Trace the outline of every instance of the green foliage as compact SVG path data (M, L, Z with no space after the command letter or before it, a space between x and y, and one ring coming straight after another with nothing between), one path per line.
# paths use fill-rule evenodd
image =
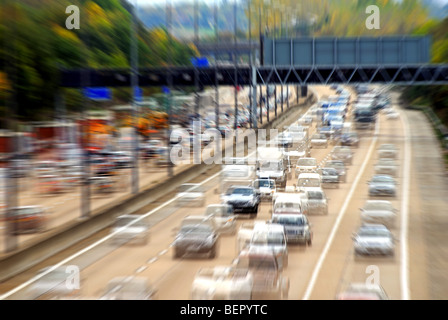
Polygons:
M59 71L61 67L66 68L92 67L97 68L126 68L130 66L131 42L131 16L129 2L118 0L20 0L1 0L0 7L0 70L2 89L0 107L4 107L2 102L7 98L14 97L17 107L17 116L24 120L42 120L42 115L51 114L55 108L55 94L58 90ZM155 31L149 31L138 21L138 49L139 67L146 67L168 64L168 57L172 57L171 64L190 64L190 57L196 55L196 51L189 46L173 38L169 42L166 33L160 40L154 35ZM65 25L68 15L65 11L69 5L77 5L80 9L80 30L68 30ZM62 90L66 95L67 110L79 110L82 103L82 94L77 90ZM6 94L6 87L15 94ZM122 93L119 98L130 97Z

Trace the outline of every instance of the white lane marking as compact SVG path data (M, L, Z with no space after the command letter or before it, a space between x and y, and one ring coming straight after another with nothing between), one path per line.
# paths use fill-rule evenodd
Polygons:
M110 239L130 226L139 221L151 215L170 204L177 200L180 196L175 196L173 199L169 200L161 205L145 214L139 216L138 218L119 229L109 234L101 239L81 250L63 260L56 264L50 267L45 271L35 276L11 290L0 296L0 300L3 300L32 284L46 275L76 258L80 256L94 248ZM202 185L214 179L220 175L222 170L203 181L197 184ZM255 151L254 151L244 158L248 158L257 152Z
M324 261L333 242L333 240L341 222L344 215L356 189L360 179L370 158L377 140L377 136L379 132L379 118L376 123L375 132L372 140L366 157L365 157L361 167L351 187L348 195L344 202L342 207L339 213L335 223L331 231L330 235L320 256L306 290L303 300L308 300L313 290Z
M147 264L151 264L157 261L158 259L158 257L154 257L150 259L147 261Z
M404 153L403 178L402 195L401 208L400 212L401 216L400 249L401 255L401 270L400 274L401 292L402 300L410 300L409 275L409 266L408 243L408 234L409 196L411 161L411 150L410 139L411 139L407 117L403 112L401 118L403 121L405 138Z
M135 271L136 274L137 272L137 274L142 272L148 268L146 267L148 266L144 265L140 267Z

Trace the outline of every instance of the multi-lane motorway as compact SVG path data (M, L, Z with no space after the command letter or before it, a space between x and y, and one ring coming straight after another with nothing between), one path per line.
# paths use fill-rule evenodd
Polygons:
M433 189L433 193L441 195L446 184L439 167L431 161L437 158L437 154L426 153L426 162L422 160L422 148L437 144L432 137L431 129L420 115L400 108L397 104L397 94L392 92L392 100L400 115L399 119L388 119L380 113L374 131L360 131L361 142L355 153L347 174L347 181L337 189L325 189L329 202L329 215L309 215L314 233L312 246L289 245L289 263L283 273L290 279L289 300L333 299L351 283L367 281L373 277L381 284L391 299L446 299L448 278L441 271L446 263L446 236L438 229L432 234L428 227L428 221L437 226L437 218L442 223L445 218L438 212L446 203L443 197L432 200L431 207L427 204L428 190ZM158 291L158 299L169 300L189 299L192 281L197 271L204 266L230 265L236 257L236 235L221 235L218 253L215 259L192 257L173 259L172 243L181 219L186 215L203 214L204 207L177 207L172 195L167 195L165 202L161 202L147 212L138 212L147 215L151 226L150 239L146 245L134 245L114 246L107 237L108 230L58 255L20 275L0 285L1 298L39 298L27 296L27 290L39 277L34 278L38 269L50 265L76 265L81 271L81 298L99 299L104 295L107 284L113 277L146 277ZM398 147L399 153L398 195L390 200L399 213L395 228L391 229L397 240L395 255L391 257L372 257L354 258L352 235L360 224L360 209L368 198L367 181L371 178L378 155L377 147L385 143L393 143ZM206 187L206 205L220 202L220 196L215 191L219 176L218 172L210 176L196 178ZM328 159L332 146L325 149L312 149L311 153L321 164ZM263 202L256 219L264 221L270 219L270 202ZM427 175L422 176L422 168L426 165L430 165ZM238 219L238 226L248 219ZM295 183L294 174L288 185ZM327 94L333 93L328 89Z

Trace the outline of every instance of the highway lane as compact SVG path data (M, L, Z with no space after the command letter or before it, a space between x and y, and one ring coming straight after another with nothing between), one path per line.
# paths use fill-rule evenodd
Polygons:
M174 299L177 297L168 292L166 297L162 288L167 289L171 287L163 282L166 281L173 281L176 277L176 272L180 272L181 278L185 280L185 274L188 270L193 276L197 272L197 268L198 263L193 260L186 259L181 261L172 261L170 250L170 245L175 233L173 229L178 225L181 218L187 214L198 213L203 213L203 208L193 209L181 208L157 224L157 228L152 228L150 244L141 248L127 247L119 248L104 256L104 258L83 269L82 274L82 279L88 279L88 283L83 286L83 295L90 297L97 297L111 278L111 273L116 273L118 269L121 274L131 274L138 271L143 277L147 272L151 272L152 278L157 279L161 299ZM236 256L236 248L235 237L222 237L221 249L216 261L206 261L206 264L229 264ZM264 203L258 217L259 219L266 220L270 218L269 205ZM213 182L213 186L207 197L207 203L215 203L219 202L219 195L214 194L213 190L216 182ZM322 160L329 150L318 150L315 155ZM170 271L169 275L164 274L154 277L154 270L158 268L163 272ZM84 262L76 262L76 264L81 266L90 264L89 258L83 257ZM180 297L182 300L188 298L189 288ZM160 264L167 258L169 262L169 265ZM192 268L187 268L183 264L192 265ZM106 271L110 266L114 271ZM106 253L111 247L103 249ZM123 262L118 264L111 261L117 261ZM97 257L102 254L94 254ZM101 249L94 251L98 253ZM182 287L189 287L191 284Z
M330 200L329 216L310 216L314 231L314 239L312 247L290 246L289 264L284 273L291 279L290 299L303 299L310 288L310 281L341 211L345 207L345 213L338 226L333 240L310 293L309 299L333 299L348 283L356 281L365 282L368 275L369 266L376 266L380 273L380 282L392 299L403 299L401 278L403 268L401 246L397 246L395 258L370 257L354 260L353 245L350 237L359 225L359 209L367 198L367 186L365 182L371 177L376 159L376 147L382 143L396 143L400 150L399 158L400 162L399 190L398 197L392 200L395 207L401 209L403 184L405 140L407 135L401 120L387 120L381 115L379 121L379 134L363 136L360 148L356 150L354 161L348 173L348 182L339 189L325 189ZM170 246L180 219L187 214L202 213L204 208L181 208L153 226L149 243L143 247L133 246L118 247L111 251L104 248L104 257L94 262L86 258L79 265L89 265L82 269L82 296L96 299L101 296L108 281L114 276L143 276L151 280L158 289L160 299L188 299L192 280L200 267L230 264L236 256L236 244L234 236L222 236L219 253L214 260L191 258L173 260ZM326 158L330 148L312 150L312 155L320 161ZM267 220L270 216L268 203L263 203L257 219ZM212 190L207 193L207 204L219 202L218 196ZM392 230L399 239L402 232L401 215L397 227ZM419 277L426 271L411 269L413 277ZM418 247L415 252L413 245L411 252L418 253L423 249ZM353 188L353 198L346 200ZM371 147L371 157L367 157ZM357 185L353 187L354 181L358 181ZM364 172L358 171L364 167ZM239 225L244 220L238 220Z
M314 89L317 95L323 96L327 95L332 93L333 92L326 87L318 87ZM100 248L97 249L99 250L94 250L95 254L92 255L96 257L96 258L104 253L101 253L103 250ZM84 257L88 256L84 260L89 262L84 263L89 265L90 261L89 254L88 253L84 255ZM10 280L12 281L7 281L6 287L11 288L12 284L13 282L14 284L14 280ZM30 278L32 277L32 272L34 271L35 273L36 269L35 267L29 274ZM165 249L166 251L166 245L164 248L159 250L158 252L164 252ZM22 279L26 278L26 276L22 274L19 278ZM110 247L103 251L108 252L110 251ZM49 260L53 261L55 261L58 259L56 258L52 259ZM84 264L80 262L79 265L81 266ZM154 258L148 258L150 260Z
M330 200L330 211L328 216L309 216L314 226L314 239L312 247L296 246L290 246L289 257L289 264L284 273L291 279L290 299L299 299L303 296L309 280L336 219L358 173L366 159L365 171L360 174L354 195L347 208L347 214L342 221L340 230L335 238L335 244L331 247L326 264L323 268L329 268L328 274L329 280L325 277L327 270L323 271L310 299L334 299L337 293L341 291L345 284L355 281L365 282L367 267L372 265L377 266L380 272L381 282L392 299L400 299L400 265L396 259L400 256L398 247L395 258L376 258L370 257L354 261L353 256L353 246L350 236L359 224L359 209L366 199L367 188L364 182L371 176L376 157L373 152L368 156L369 149L376 150L376 143L395 142L400 148L400 159L403 159L401 143L403 139L397 134L401 128L395 123L384 121L384 117L380 116L380 128L378 141L372 137L364 137L360 147L356 152L354 162L349 171L348 182L342 188L333 190L326 190ZM218 257L213 260L191 259L173 260L170 251L170 242L158 242L157 253L150 258L146 255L146 263L125 263L118 266L100 263L86 269L84 274L87 279L94 279L94 288L104 288L106 280L111 278L104 275L109 273L117 275L113 270L118 270L125 275L137 274L152 279L158 290L161 299L188 299L192 280L196 272L201 267L229 264L236 256L235 249L236 245L234 237L228 237L223 239ZM266 220L270 217L269 210L269 204L264 203L257 219ZM179 217L172 215L173 221L167 219L163 233L167 233L174 224L179 221ZM117 253L117 258L112 257L107 261L111 264L118 259L135 262L134 258L127 258L126 253L121 254ZM325 158L329 150L314 150L313 156L320 160ZM198 211L181 209L181 215L191 214ZM103 283L97 282L97 276L101 272ZM397 200L393 200L394 205L399 207L400 193ZM212 194L208 199L215 201ZM399 232L399 227L393 231Z
M406 160L404 154L406 133L401 120L387 120L381 114L379 118L380 129L378 135L373 137L373 151L371 156L366 159L366 166L364 172L360 174L360 179L352 198L348 203L347 208L339 226L336 230L335 235L318 275L317 280L312 289L304 298L311 299L333 299L347 287L350 283L357 282L365 283L374 279L381 284L391 299L408 299L407 295L402 290L403 286L408 289L408 284L401 283L403 270L408 268L407 261L403 261L400 242L396 243L395 257L367 257L355 258L351 236L356 231L360 224L360 209L368 198L368 187L366 182L370 179L374 172L374 166L378 158L376 150L378 146L384 143L394 143L399 149L399 155L400 173L397 179L398 183L398 193L396 198L376 197L378 199L386 199L391 201L394 207L400 210L395 228L391 229L395 236L402 242L408 239L400 237L403 231L402 220L403 211L401 211L403 199L402 191L404 174L403 169Z
M76 187L72 188L63 193L54 195L43 194L39 192L38 185L36 179L30 178L21 178L19 181L20 191L18 195L18 205L22 206L31 205L38 205L42 206L48 210L49 216L48 229L43 233L18 235L17 239L20 246L44 234L76 219L80 218L81 214L81 187ZM131 193L131 169L121 169L116 192L104 195L96 194L92 191L92 195L90 201L91 215L101 207L128 195ZM143 161L139 161L139 188L159 183L168 178L168 170L164 167L158 167L153 164L148 167L144 165ZM233 89L228 87L222 87L219 91L219 96L220 104L234 104ZM191 166L187 164L181 164L173 167L173 175ZM239 99L247 103L247 98L248 90L246 89L238 94ZM4 252L5 241L0 241L0 252ZM0 232L5 230L4 223L0 221ZM291 105L295 102L295 95L293 94L290 99ZM274 111L271 111L271 119L273 119ZM289 90L293 93L295 90Z

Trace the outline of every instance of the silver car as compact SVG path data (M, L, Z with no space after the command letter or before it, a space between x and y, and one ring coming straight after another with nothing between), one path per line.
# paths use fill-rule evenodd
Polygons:
M395 252L395 238L388 228L386 226L379 224L363 224L353 236L354 246L354 251L356 256L361 255L386 255L393 256Z
M306 245L311 246L312 243L313 233L311 226L305 214L295 214L288 213L284 214L274 214L271 221L273 223L279 224L284 226L286 237L287 243L302 243Z
M326 196L325 192L320 188L307 188L305 191L306 197L305 197L307 205L308 213L311 214L322 214L327 215L328 213L328 199Z
M311 147L320 147L327 148L328 146L328 139L326 135L322 133L312 134L310 141L311 145Z
M390 201L382 200L367 200L363 207L360 209L361 213L361 221L364 223L373 223L382 224L392 229L395 225L396 219L396 214L397 210L395 209Z
M298 160L296 165L295 172L295 176L297 177L302 173L311 173L315 172L318 168L318 164L316 159L311 157L303 157Z
M385 158L387 159L379 159L374 168L376 174L383 174L390 175L394 177L397 177L398 173L398 162L393 159L389 159Z
M351 165L353 161L353 151L351 147L345 146L335 146L332 151L331 154L331 159L334 160L338 160L342 161L347 165Z
M398 158L398 148L393 144L381 144L377 150L378 154L379 159L383 158L396 159Z
M395 179L389 175L374 175L368 183L369 185L368 190L369 196L373 197L378 196L385 196L396 197L397 192L396 183Z
M318 170L318 172L321 176L321 182L322 188L339 188L339 176L338 171L334 168L322 168Z

